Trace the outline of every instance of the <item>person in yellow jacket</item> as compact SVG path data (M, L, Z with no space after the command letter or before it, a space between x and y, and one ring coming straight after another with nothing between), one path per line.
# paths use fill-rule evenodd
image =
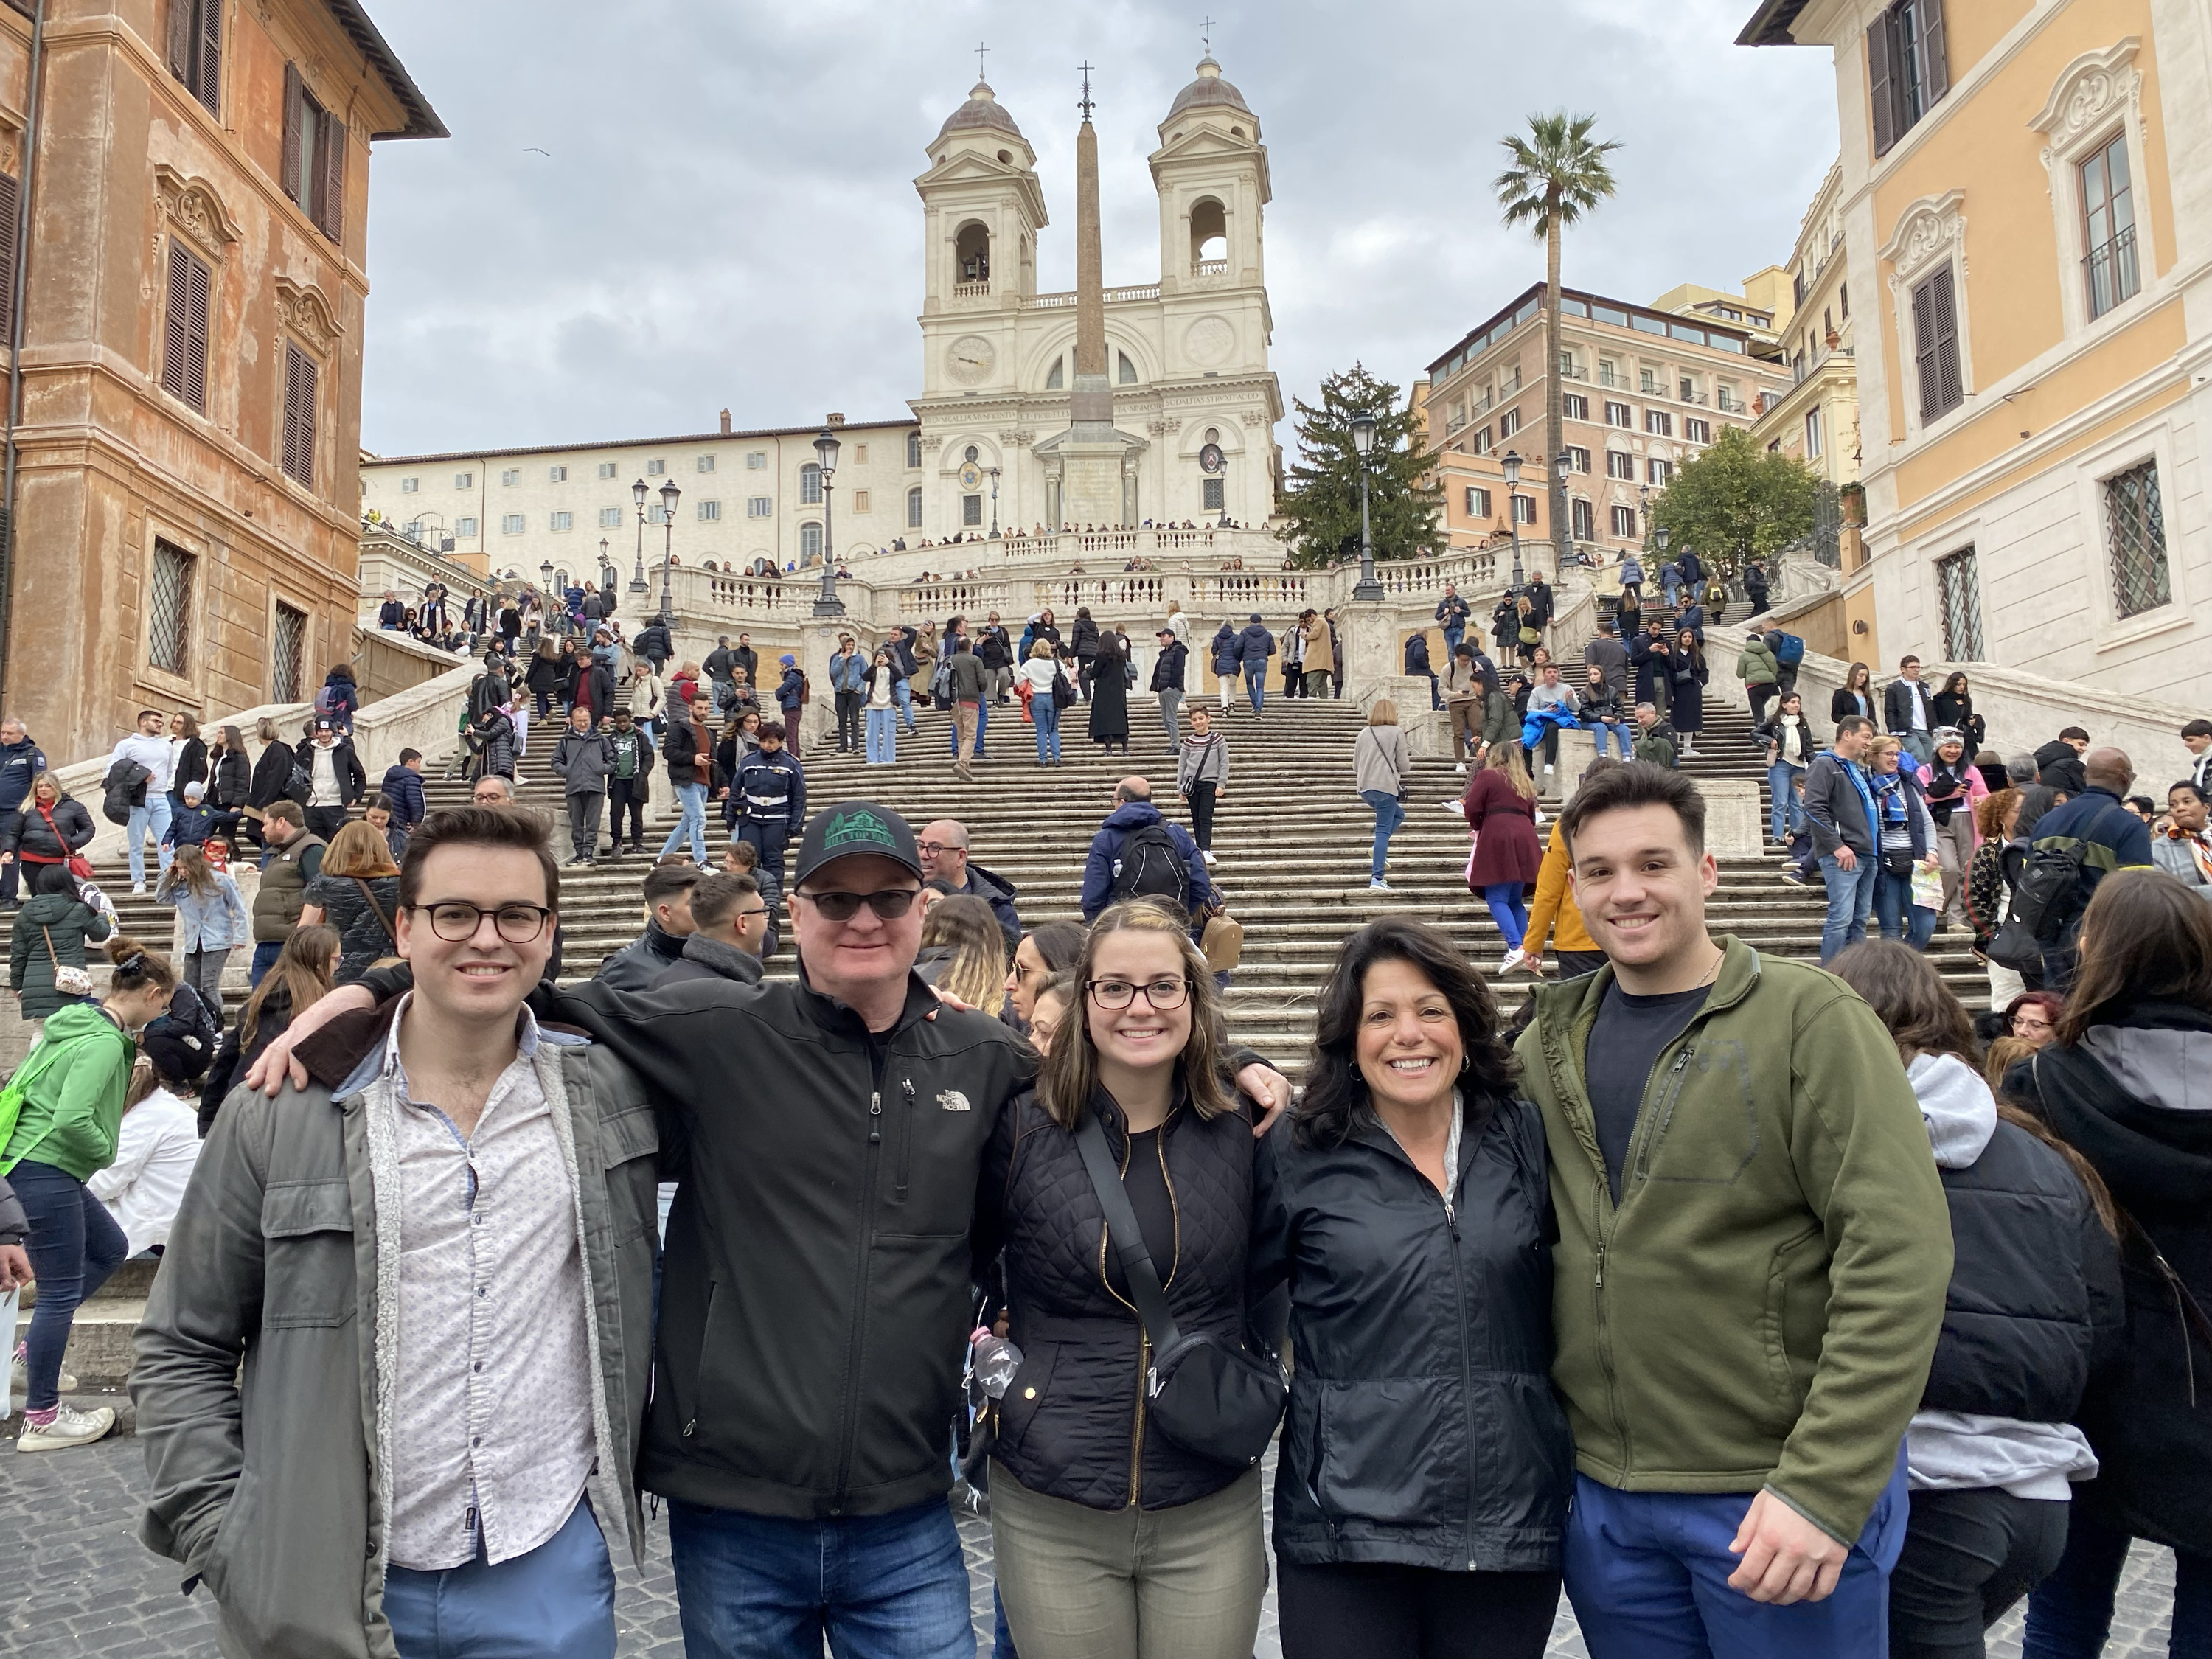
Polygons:
M1571 859L1557 818L1553 823L1535 885L1535 896L1529 908L1522 968L1540 976L1544 970L1543 952L1547 939L1555 934L1558 970L1563 981L1594 972L1605 964L1606 957L1587 931L1569 878ZM1581 775L1583 784L1623 762L1599 757Z

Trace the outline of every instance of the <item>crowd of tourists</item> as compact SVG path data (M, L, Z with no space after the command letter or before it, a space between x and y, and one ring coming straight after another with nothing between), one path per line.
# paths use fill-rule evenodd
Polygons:
M1432 918L1386 914L1338 942L1297 1075L1231 1046L1206 926L1232 696L1262 717L1273 661L1305 696L1342 694L1333 618L1224 625L1206 649L1221 701L1202 693L1179 611L1159 629L1152 677L1188 829L1127 776L1090 846L1078 920L1034 923L957 819L913 825L877 799L811 800L799 751L812 667L726 639L693 665L648 628L605 656L566 629L517 649L495 613L460 731L472 805L428 811L413 750L371 792L335 696L271 769L150 709L116 752L106 793L179 920L180 956L126 936L79 857L92 830L16 723L0 724L1 903L16 898L10 973L35 1041L0 1096L0 1292L35 1284L21 1451L84 1447L114 1427L62 1371L76 1311L130 1255L159 1255L129 1382L149 1478L142 1537L213 1599L228 1652L613 1655L616 1560L645 1560L647 1503L664 1508L688 1652L942 1658L976 1648L953 1500L988 1511L999 1653L1038 1659L1208 1659L1250 1654L1271 1583L1286 1656L1539 1656L1565 1595L1593 1659L1664 1654L1967 1656L2023 1600L2033 1659L2100 1652L2134 1540L2173 1548L2173 1651L2212 1645L2212 1123L2202 1081L2212 1060L2212 721L2187 728L2192 775L2146 800L2125 755L2069 730L2014 769L1990 752L1966 683L1846 685L1817 738L1771 633L1738 662L1778 802L1771 827L1829 887L1820 967L1714 931L1705 797L1622 685L1691 634L1599 632L1573 684L1510 607L1517 697L1448 590L1443 702L1467 775L1468 875L1534 987L1513 1015ZM994 615L842 640L823 670L838 749L891 765L918 699L948 701L960 775L1018 708L1049 765L1069 707L1106 752L1127 752L1134 658L1120 630L1040 612L1018 636ZM636 856L643 930L586 977L561 958L564 872ZM1378 699L1358 733L1348 781L1376 813L1375 890L1413 773L1397 703ZM1927 957L1920 911L1960 918L1991 967L1992 1012L1970 1015ZM1537 805L1563 730L1608 738L1559 811ZM562 784L558 827L515 800L525 751ZM677 810L656 858L641 836L657 772ZM228 1019L222 972L250 939L252 996ZM732 834L708 860L710 803ZM799 973L763 975L785 939Z

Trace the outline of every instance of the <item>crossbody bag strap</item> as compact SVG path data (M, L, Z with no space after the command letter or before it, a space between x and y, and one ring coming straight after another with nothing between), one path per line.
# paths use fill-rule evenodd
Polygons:
M1086 1109L1074 1136L1086 1170L1103 1210L1109 1237L1121 1261L1127 1285L1156 1355L1177 1343L1181 1335L1109 1147L1097 1111Z
M391 918L386 916L368 882L356 875L354 878L380 922L396 948L396 929Z
M40 929L49 950L50 965L58 971L59 967L58 957L51 935L50 928L43 923Z

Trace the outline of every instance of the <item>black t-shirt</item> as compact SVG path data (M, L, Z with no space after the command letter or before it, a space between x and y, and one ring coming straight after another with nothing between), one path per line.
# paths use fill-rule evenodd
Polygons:
M1165 1176L1160 1128L1131 1134L1129 1160L1123 1176L1123 1188L1158 1279L1164 1285L1173 1273L1176 1244L1175 1210Z
M1588 1040L1585 1060L1586 1085L1613 1202L1620 1203L1623 1169L1648 1079L1660 1052L1687 1026L1710 994L1710 986L1683 992L1644 996L1623 993L1617 981L1608 986Z

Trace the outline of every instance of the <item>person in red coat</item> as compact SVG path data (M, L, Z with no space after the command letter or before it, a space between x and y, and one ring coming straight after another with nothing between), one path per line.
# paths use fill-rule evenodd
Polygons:
M1537 879L1543 855L1534 826L1537 792L1517 740L1494 744L1483 767L1471 775L1461 807L1476 839L1468 872L1469 887L1482 896L1509 948L1498 972L1506 975L1522 963L1527 924L1524 889Z

